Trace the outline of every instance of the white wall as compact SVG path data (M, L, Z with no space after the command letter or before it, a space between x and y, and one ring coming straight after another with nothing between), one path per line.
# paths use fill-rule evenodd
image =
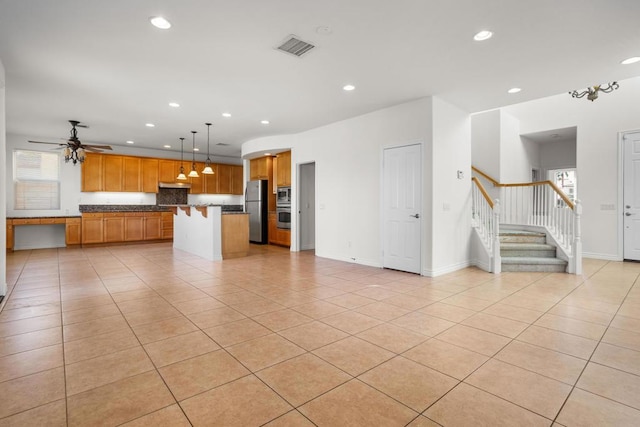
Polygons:
M471 208L471 151L470 118L466 112L437 98L433 98L433 126L432 193L432 214L431 269L425 273L429 276L436 276L468 266L470 262ZM462 172L462 178L458 178L458 171Z
M621 232L621 215L619 177L621 170L619 166L619 132L640 129L640 77L618 82L621 88L612 93L601 95L594 103L584 99L575 99L566 94L559 95L503 108L505 112L519 120L521 133L525 134L552 129L558 129L577 126L576 146L576 162L579 190L579 198L583 204L583 214L582 227L584 256L618 260L622 259ZM616 205L616 211L602 209L610 204Z
M542 174L543 179L548 179L547 171L555 169L561 169L576 168L576 141L572 139L569 140L561 140L540 144L540 164L543 175Z
M490 176L499 181L500 179L500 140L501 136L500 129L500 110L492 110L471 115L471 133L472 145L471 150L472 164L479 169Z
M374 266L382 266L381 219L382 156L384 148L422 142L424 156L422 266L424 274L435 274L468 265L469 251L469 212L470 142L468 114L438 99L425 98L388 108L298 134L262 138L246 142L242 148L243 157L268 150L292 148L292 183L297 183L296 164L316 162L316 255ZM292 236L297 234L297 215L292 218ZM293 190L292 210L297 210L296 189ZM434 236L434 228L440 226L447 231ZM463 170L465 179L457 180L457 169ZM441 236L450 231L457 233L455 238ZM298 250L296 239L292 239L292 251ZM435 212L433 200L437 200L439 208ZM444 203L449 204L449 210L444 213ZM435 260L434 252L439 252Z

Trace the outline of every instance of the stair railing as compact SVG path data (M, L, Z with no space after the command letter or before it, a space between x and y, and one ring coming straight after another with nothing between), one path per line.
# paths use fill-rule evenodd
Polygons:
M536 226L545 228L560 248L566 255L569 261L568 272L578 274L582 273L582 255L580 223L582 208L579 200L572 202L564 192L551 181L542 181L526 183L502 184L476 168L472 166L472 170L490 182L496 187L500 187L500 197L502 201L500 211L500 222L504 224ZM478 181L476 177L472 177Z
M476 177L472 177L473 186L472 187L472 219L473 225L477 230L480 238L491 258L491 272L500 274L501 268L499 233L500 203L497 199L495 204L482 184Z

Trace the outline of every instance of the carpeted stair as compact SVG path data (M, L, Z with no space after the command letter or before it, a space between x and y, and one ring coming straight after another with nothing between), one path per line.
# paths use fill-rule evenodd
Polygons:
M501 268L503 272L566 272L567 261L556 258L556 247L546 243L546 235L543 233L520 230L513 230L508 229L500 231L500 238Z

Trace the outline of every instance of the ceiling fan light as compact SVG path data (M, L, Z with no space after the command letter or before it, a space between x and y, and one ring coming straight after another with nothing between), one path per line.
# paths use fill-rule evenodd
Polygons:
M151 23L151 24L160 29L167 29L171 28L171 23L165 18L161 16L155 16L150 18L149 19Z

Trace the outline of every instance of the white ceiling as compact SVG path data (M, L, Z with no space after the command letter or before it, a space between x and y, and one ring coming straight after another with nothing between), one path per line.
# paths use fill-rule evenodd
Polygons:
M138 147L159 148L168 143L179 150L178 137L185 136L190 143L190 130L197 130L196 145L206 149L206 121L212 121L212 153L239 156L241 143L262 136L294 133L425 96L436 95L468 111L475 112L640 75L640 63L624 66L619 61L640 54L640 0L295 0L0 0L0 57L6 69L7 132L52 141L68 136L68 119L79 120L91 126L78 132L81 141L125 146L125 140L133 140ZM291 33L317 46L301 59L273 49ZM149 24L149 16L164 15L174 26L169 30L159 30ZM494 32L494 38L484 42L473 41L473 35L484 28ZM505 91L516 85L524 90L512 96ZM341 90L349 82L357 87L352 93ZM322 26L331 28L330 35L316 31ZM172 100L182 105L178 109L167 106ZM220 117L225 110L234 115L229 119ZM230 147L213 147L217 142L228 143ZM157 125L153 130L144 126L148 121ZM259 124L267 118L271 125Z

